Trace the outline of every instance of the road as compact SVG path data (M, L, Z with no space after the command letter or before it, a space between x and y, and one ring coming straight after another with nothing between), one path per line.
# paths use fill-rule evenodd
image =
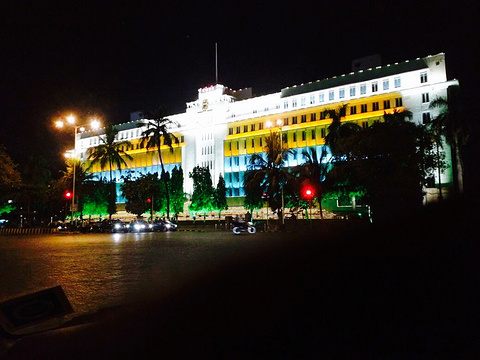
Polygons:
M235 235L229 232L173 232L175 233L107 234L67 234L4 236L0 237L0 271L2 275L0 279L0 301L55 286L61 285L73 307L76 314L89 312L102 308L137 300L143 300L151 296L167 295L210 271L215 272L242 258L254 256L281 243L282 235L277 234ZM286 242L288 236L284 235Z

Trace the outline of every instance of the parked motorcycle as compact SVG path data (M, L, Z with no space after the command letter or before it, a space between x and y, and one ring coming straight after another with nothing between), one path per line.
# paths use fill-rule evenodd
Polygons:
M233 222L234 227L233 228L232 230L234 234L238 235L239 234L242 232L247 232L250 234L254 234L256 233L256 229L252 222Z

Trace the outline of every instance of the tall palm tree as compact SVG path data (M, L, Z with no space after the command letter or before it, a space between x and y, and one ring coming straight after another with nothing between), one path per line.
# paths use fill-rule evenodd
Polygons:
M453 105L450 101L443 97L436 97L430 104L430 109L439 109L439 115L434 118L431 124L431 128L433 132L438 147L443 147L442 138L444 138L451 149L452 159L454 163L454 170L455 174L454 179L456 183L456 189L459 193L463 193L463 181L464 171L463 160L461 154L461 146L465 145L468 139L468 135L467 126L463 120L462 116L454 111L452 111Z
M281 208L281 201L282 189L292 177L288 171L283 165L288 155L291 151L281 147L280 134L272 131L269 136L265 136L265 158L259 154L253 154L251 158L249 167L244 176L245 191L247 195L251 194L255 194L259 195L263 194L267 197L268 205L274 211ZM282 215L280 211L278 213L279 221Z
M342 123L342 119L346 117L347 104L343 104L336 109L328 109L324 110L325 118L331 118L332 120L331 124L328 127L328 133L325 138L325 141L334 155L337 155L338 146L341 139L349 136L356 132L360 131L361 129L357 124L350 122L346 122Z
M308 182L313 187L315 195L319 204L321 218L323 219L322 199L324 191L322 184L327 174L329 167L328 162L324 161L327 157L327 152L325 146L320 154L320 158L318 158L316 148L312 147L302 152L303 157L305 161L302 165L298 166L295 171L298 175L298 180L301 182Z
M112 199L115 199L116 187L112 186L113 182L113 177L112 172L115 168L120 170L122 165L127 165L124 157L130 160L134 159L123 149L128 149L132 147L131 142L126 140L122 141L117 141L118 130L112 125L108 125L105 129L105 133L104 136L100 136L100 140L101 144L94 148L89 148L88 160L91 161L90 165L87 170L91 169L93 165L100 164L101 171L108 166L110 177L110 183L112 187L111 194ZM112 214L108 214L110 219ZM108 212L115 212L113 210Z
M159 160L163 175L165 172L164 164L161 151L162 145L168 147L172 153L173 151L173 143L178 144L179 140L174 134L170 133L170 129L175 123L166 117L166 112L164 108L160 107L155 110L147 114L146 115L146 122L138 125L142 127L146 125L146 129L142 133L141 147L145 146L147 150L154 149L158 151ZM166 195L167 209L167 218L169 218L170 206L170 195L167 177L163 176Z
M61 181L64 186L67 187L71 186L73 179L74 168L75 170L75 196L78 200L74 201L79 205L80 215L80 220L84 219L83 218L83 193L84 183L93 179L93 174L88 172L86 168L84 163L79 159L73 159L73 158L68 161L66 171L62 171L63 175Z

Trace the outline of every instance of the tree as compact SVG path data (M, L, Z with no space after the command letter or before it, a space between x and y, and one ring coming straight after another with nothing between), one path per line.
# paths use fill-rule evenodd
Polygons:
M0 213L9 211L8 212L12 211L12 205L8 203L11 198L17 192L21 185L21 177L19 171L17 170L17 166L6 152L6 150L4 146L0 144Z
M250 163L244 177L244 186L248 205L253 205L258 204L263 196L267 198L268 206L271 207L272 211L276 210L280 221L282 216L281 210L282 204L282 188L286 185L288 181L294 179L283 165L286 158L291 151L281 147L280 136L278 132L271 131L269 136L265 136L265 158L260 154L253 154L250 159Z
M221 216L221 211L224 210L228 209L227 201L226 196L226 188L224 179L222 175L223 174L220 174L216 189L215 188L214 199L214 206L217 211L218 209L219 215L219 220Z
M89 179L85 181L83 185L82 208L83 213L90 216L93 215L104 216L109 214L110 183L102 179L95 181Z
M108 166L110 175L110 189L109 212L109 217L111 220L111 215L116 212L116 208L115 204L116 200L116 184L113 183L113 177L112 172L115 168L120 170L122 165L127 165L124 157L130 160L134 159L123 149L128 149L132 147L131 141L117 141L118 130L112 125L108 125L105 129L105 135L100 137L101 144L94 148L90 148L89 151L88 159L91 163L87 170L91 169L92 166L99 163L102 170Z
M329 147L334 156L338 155L337 154L337 150L340 145L341 140L348 137L361 130L361 129L357 124L350 122L346 122L342 123L342 119L346 116L347 104L343 104L336 109L328 109L324 110L325 117L333 119L331 123L328 127L328 133L325 138L325 142Z
M323 182L325 179L330 166L329 165L327 157L327 152L324 146L318 159L316 148L310 148L302 152L305 162L294 170L298 177L299 184L307 183L312 187L319 206L321 218L323 219L322 199L324 191Z
M73 174L75 170L75 203L78 204L78 209L76 210L80 212L80 219L83 220L83 207L84 183L87 181L91 181L93 178L93 174L87 172L85 165L80 159L70 159L67 163L67 170L63 172L62 182L66 190L67 189L71 188L73 181Z
M142 133L141 147L145 146L147 150L154 149L158 151L159 162L160 162L162 173L166 172L165 171L163 159L161 152L162 145L167 146L173 153L173 143L179 144L179 140L174 134L170 133L170 127L174 124L170 119L166 118L166 112L164 108L160 107L153 111L146 114L147 123L142 123L138 126L146 126L146 129ZM167 216L169 219L170 207L170 193L168 183L168 181L164 181L164 183L166 194L166 206Z
M151 211L151 215L153 218L154 206L154 199L159 198L160 184L157 173L149 174L142 175L134 179L130 176L124 177L124 181L121 187L122 194L127 199L126 210L131 213L135 214L139 217L146 212Z
M332 170L328 173L327 178L332 188L341 189L345 192L360 192L365 191L366 202L371 205L373 216L376 221L392 220L402 212L415 212L421 208L423 196L422 185L426 175L423 171L432 171L422 166L426 162L426 157L431 156L431 148L426 148L423 143L425 129L412 123L407 122L403 123L378 123L368 128L354 134L343 141L337 149L340 161L336 161Z
M179 168L175 167L172 171L171 182L171 191L170 195L171 199L171 206L176 218L179 213L183 212L184 208L184 204L186 200L185 194L183 186L184 184L184 180L183 171L181 167Z
M203 213L205 220L206 213L212 211L214 207L213 205L215 188L213 188L211 175L208 167L203 167L197 166L189 173L189 177L193 179L193 193L191 197L191 203L188 210L195 214L201 212Z
M460 112L457 108L457 103L456 99L458 87L449 87L449 99L442 97L435 98L430 104L430 109L439 109L439 114L432 121L431 126L437 146L442 149L443 143L442 139L444 138L451 149L452 159L453 163L455 191L462 194L463 190L464 167L461 148L468 142L468 127L465 120ZM439 180L440 182L440 173Z
M20 197L26 210L26 215L25 217L27 222L34 222L43 217L48 217L45 206L48 186L51 179L51 173L47 166L47 160L41 156L30 156L28 160L21 168L22 184Z

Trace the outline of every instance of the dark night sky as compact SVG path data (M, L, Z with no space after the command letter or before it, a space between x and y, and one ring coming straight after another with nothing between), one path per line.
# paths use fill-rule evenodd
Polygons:
M219 82L234 89L251 86L258 95L280 90L284 87L350 72L352 59L377 53L381 54L384 64L445 52L449 77L459 79L466 95L470 96L476 89L480 77L474 54L479 53L478 28L479 6L477 1L360 1L145 1L33 0L15 1L3 0L0 5L0 108L2 112L0 143L7 145L7 151L18 162L34 153L51 157L60 153L61 140L72 143L73 134L61 136L51 129L53 115L68 109L76 109L85 113L102 112L105 122L118 123L129 121L129 112L163 105L172 113L184 111L185 103L196 98L198 88L215 82L214 43L218 42Z

